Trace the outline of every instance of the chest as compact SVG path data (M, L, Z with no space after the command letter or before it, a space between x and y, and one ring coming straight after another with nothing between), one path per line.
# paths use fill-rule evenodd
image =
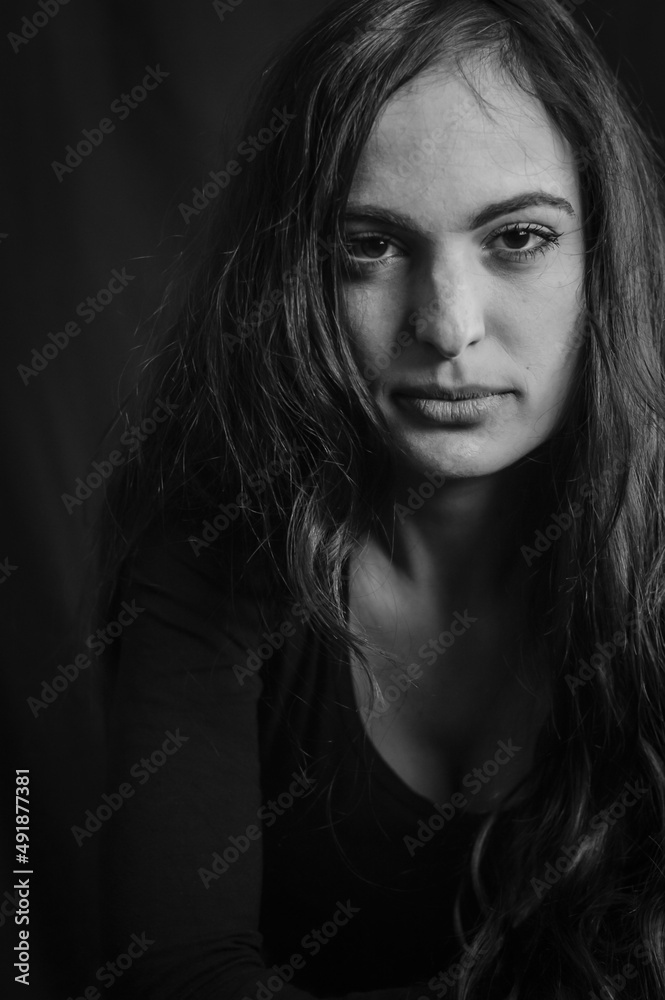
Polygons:
M386 605L376 593L371 602L356 601L356 619L365 621L371 638L389 655L369 653L370 678L358 663L352 660L352 674L357 707L368 736L379 754L408 786L431 801L444 802L465 789L469 811L486 811L498 803L531 770L535 742L548 710L548 696L526 646L526 635L517 610L509 605L441 610L435 601L423 598Z

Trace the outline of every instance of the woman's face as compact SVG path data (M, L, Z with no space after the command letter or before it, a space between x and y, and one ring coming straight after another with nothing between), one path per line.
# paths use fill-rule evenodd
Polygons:
M354 178L346 212L346 241L353 260L344 287L350 321L365 377L407 467L439 471L450 477L471 477L493 473L519 460L551 436L567 402L580 346L578 322L583 306L583 240L580 191L571 149L550 124L542 107L489 65L474 63L472 79L486 105L479 103L461 75L443 70L419 77L396 94L382 110L364 150ZM467 397L467 401L450 401L450 394ZM469 403L469 396L480 393L485 397Z

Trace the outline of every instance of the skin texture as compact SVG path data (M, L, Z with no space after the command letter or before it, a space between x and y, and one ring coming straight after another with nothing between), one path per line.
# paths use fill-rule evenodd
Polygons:
M419 78L388 101L362 154L347 206L370 205L411 216L415 228L408 230L386 221L349 219L346 232L355 261L365 261L362 273L347 281L345 294L355 339L366 366L391 347L400 354L369 385L408 464L458 478L491 474L522 458L550 436L564 407L577 355L575 326L582 306L583 250L580 194L572 154L535 101L503 78L490 63L472 68L474 82L490 107L480 104L464 79L444 70ZM394 395L396 389L426 382L446 386L478 383L513 390L486 419L463 425L429 426L403 412ZM543 204L501 214L473 229L469 221L488 205L538 190L567 200L576 214ZM520 223L558 234L558 246L546 243L541 235L496 234L499 229ZM545 251L525 260L518 259L514 249L542 247ZM396 341L401 331L412 331L412 342L404 348ZM419 310L422 322L414 329L408 317Z
M529 456L551 437L571 398L582 340L578 323L583 307L584 249L581 194L572 151L554 129L541 106L500 73L491 59L473 58L464 68L482 102L459 71L442 65L398 91L381 112L359 162L347 205L346 240L353 262L345 283L346 308L361 368L390 429L397 456L397 477L382 536L366 538L353 565L349 595L350 613L368 635L403 664L416 663L420 672L404 693L365 725L380 754L411 787L433 800L448 799L466 772L491 757L499 739L514 739L523 749L474 800L470 808L490 807L529 770L534 736L547 714L547 685L535 681L521 643L529 576L519 546L530 542L538 520L530 498L537 467ZM473 383L510 391L485 413L459 419L428 403L413 413L396 390L424 385L456 388ZM456 612L472 616L474 621L433 664L419 650L449 626ZM408 504L409 488L420 489L429 470L444 478L421 506L397 517L395 503ZM488 213L488 206L533 194L565 201L564 206L539 202ZM373 653L369 663L380 690L386 691L394 665ZM354 665L355 696L361 709L369 704L367 677Z

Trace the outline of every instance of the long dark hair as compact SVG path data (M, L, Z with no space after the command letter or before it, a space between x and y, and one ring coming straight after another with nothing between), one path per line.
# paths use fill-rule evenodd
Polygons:
M390 489L392 470L387 430L354 354L340 294L345 264L343 213L356 165L380 108L397 89L443 58L459 63L473 49L490 53L518 85L541 102L555 128L568 140L576 156L585 207L586 311L580 323L581 365L574 398L544 468L551 523L543 523L540 550L533 548L533 642L543 651L552 691L551 713L540 735L532 772L479 832L464 892L475 893L483 919L471 928L463 926L461 901L457 908L458 931L468 956L454 993L461 1000L488 997L499 982L512 1000L598 996L642 999L665 995L665 840L663 570L665 538L663 344L665 237L656 155L621 90L593 44L555 0L346 0L333 4L267 69L246 134L258 134L279 111L287 123L236 176L207 211L206 246L176 319L162 335L138 387L145 416L160 397L176 404L178 415L158 426L116 478L105 545L105 579L112 585L144 532L154 520L186 519L193 549L215 546L215 516L245 533L276 586L302 602L313 624L365 662L366 643L348 624L344 596L344 569ZM251 477L270 468L257 492ZM631 787L631 805L616 806Z

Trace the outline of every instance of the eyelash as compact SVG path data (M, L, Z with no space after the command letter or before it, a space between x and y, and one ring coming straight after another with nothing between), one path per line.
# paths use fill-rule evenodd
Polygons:
M524 250L505 250L499 251L499 257L504 260L520 262L527 260L533 260L539 254L545 254L559 245L559 240L562 234L534 223L522 224L509 223L493 233L489 238L488 242L506 233L517 233L533 234L541 238L544 242L535 247Z
M493 240L507 233L533 234L540 237L544 241L537 246L527 249L510 250L500 249L495 251L501 261L518 264L535 259L538 254L544 254L559 245L559 239L562 234L534 223L524 224L509 223L492 233L483 245L483 249ZM353 235L346 243L348 263L351 269L361 273L374 270L379 267L389 265L396 257L379 258L370 260L359 260L349 253L352 244L375 240L393 246L400 246L396 242L382 233L374 232L367 232Z

